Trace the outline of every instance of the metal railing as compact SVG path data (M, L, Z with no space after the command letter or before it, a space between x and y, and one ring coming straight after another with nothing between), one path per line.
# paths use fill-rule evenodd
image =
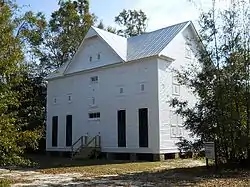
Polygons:
M97 135L88 141L89 137L88 135L82 136L72 144L71 149L72 156L73 156L77 153L81 151L81 149L88 147L96 148L100 148L101 146L101 138L100 134L98 135ZM80 147L79 145L80 143Z

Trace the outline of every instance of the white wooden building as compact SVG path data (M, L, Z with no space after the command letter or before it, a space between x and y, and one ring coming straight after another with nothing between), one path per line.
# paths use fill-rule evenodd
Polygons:
M191 21L173 25L165 28L126 39L122 37L94 27L91 27L74 57L70 62L65 64L55 72L48 76L47 103L46 151L58 151L63 152L71 151L72 146L80 137L85 136L94 137L99 134L101 138L101 151L105 153L118 153L149 154L156 155L156 159L167 153L178 153L176 145L180 137L190 138L189 133L183 127L183 119L174 113L174 109L169 106L169 101L175 97L194 103L196 99L189 90L183 86L179 85L172 70L181 68L189 63L195 63L194 49L189 45L187 40L191 38L197 38L197 34Z

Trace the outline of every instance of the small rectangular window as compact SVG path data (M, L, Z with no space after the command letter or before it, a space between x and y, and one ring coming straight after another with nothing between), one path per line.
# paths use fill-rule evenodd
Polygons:
M173 95L180 95L180 85L173 84Z
M179 133L178 131L178 136L181 137L184 135L183 128L182 127L178 127Z
M67 98L69 103L73 102L72 101L72 94L67 94Z
M91 78L91 83L98 83L98 76L94 76L92 77Z
M145 86L146 85L142 84L139 86L141 87L141 91L144 91L145 90Z
M177 127L175 126L171 126L171 137L173 138L177 137L176 136Z
M124 93L124 90L122 86L120 89L120 93Z
M54 104L58 103L57 102L57 98L54 98L53 101Z
M185 57L187 58L191 58L191 50L189 46L187 44L185 47Z
M97 60L100 60L101 56L101 54L99 52L97 55Z
M100 112L95 112L97 113L89 113L89 119L100 119Z
M179 76L175 73L172 73L172 83L177 84L179 84L178 77Z
M92 56L90 56L89 59L90 62L92 62Z

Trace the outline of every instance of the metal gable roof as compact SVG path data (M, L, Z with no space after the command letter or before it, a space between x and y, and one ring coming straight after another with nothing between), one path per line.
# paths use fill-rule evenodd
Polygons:
M106 41L106 43L112 47L114 51L118 54L123 61L126 61L127 57L127 39L121 36L111 33L95 27L91 27L98 33L99 36L103 38L104 41Z
M186 21L186 22L181 23L164 28L137 36L133 37L127 39L123 37L117 35L94 27L92 27L113 49L124 61L130 61L139 59L156 55L160 54L160 53L175 37L186 25L190 23L190 21Z
M129 38L128 37L128 42L127 61L129 61L147 57L158 55L175 37L189 22L188 20L187 22L185 22L174 25L154 31L152 32Z

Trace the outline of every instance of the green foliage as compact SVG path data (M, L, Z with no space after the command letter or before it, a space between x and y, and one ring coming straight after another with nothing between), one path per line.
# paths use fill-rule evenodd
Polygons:
M58 68L63 64L71 59L77 50L79 46L90 27L96 20L96 15L89 13L89 2L86 0L81 0L73 1L70 0L66 1L59 1L59 9L53 12L50 19L45 31L42 36L43 38L43 42L35 47L35 55L39 58L40 64L40 68L42 71L43 76Z
M17 111L17 115L18 117L17 121L21 124L23 125L22 129L29 130L33 130L38 128L43 131L45 126L45 117L46 95L46 85L42 77L32 75L28 70L25 71L21 73L22 79L18 84L12 86L12 88L14 91L19 93L18 98L18 99L20 103L18 107L12 108L12 110Z
M11 185L12 181L7 179L0 179L0 187L10 187Z
M194 106L190 106L188 102L173 99L172 105L177 107L177 112L186 118L185 126L195 135L201 138L202 141L216 141L218 146L218 153L221 159L228 161L233 160L238 160L246 157L250 158L250 84L249 80L250 76L249 72L250 62L250 34L248 29L250 25L249 14L249 5L242 2L233 3L229 9L222 12L215 10L216 6L210 11L201 15L200 25L201 29L200 34L202 40L203 48L196 53L199 63L198 67L193 64L188 68L178 72L178 76L181 83L189 87L199 99Z
M134 10L126 10L124 9L119 15L115 17L115 21L118 25L122 27L123 28L119 30L116 32L120 35L128 38L129 37L136 36L142 34L146 31L147 23L148 19L145 13L141 10L138 11Z
M180 152L186 152L201 153L199 152L203 151L203 146L204 148L203 142L201 140L197 140L193 142L185 139L184 138L180 138L179 142L175 144L177 145Z
M18 115L17 115L19 111L15 109L20 107L20 101L19 101L22 90L18 91L12 88L17 85L23 81L22 73L24 65L23 62L24 60L22 39L25 39L16 33L20 27L17 23L17 20L21 20L21 18L16 18L15 11L18 7L10 1L8 1L3 4L1 8L0 21L0 33L1 31L0 39L1 43L0 44L0 98L0 114L1 112L0 120L0 165L24 165L30 163L22 157L25 149L30 148L34 149L37 148L38 141L41 136L40 132L36 129L30 130L23 129L23 121L18 119ZM24 28L23 30L20 32L24 32Z

